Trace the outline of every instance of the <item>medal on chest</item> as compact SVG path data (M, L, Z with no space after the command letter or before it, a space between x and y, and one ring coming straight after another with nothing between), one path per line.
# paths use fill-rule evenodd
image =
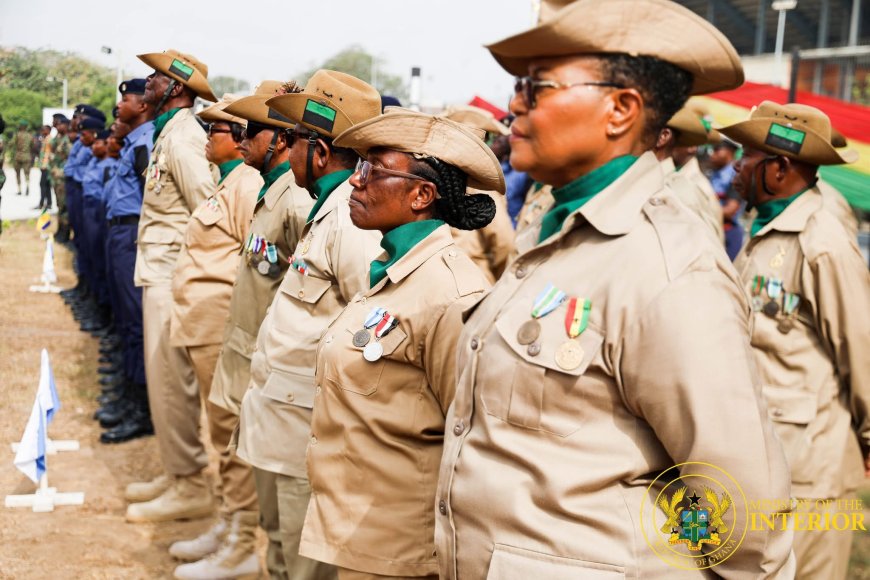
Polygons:
M767 287L767 294L770 300L763 306L763 312L770 317L775 317L779 311L780 307L777 301L781 294L782 290L782 281L777 278L772 278L768 280Z
M561 305L567 299L567 295L550 283L545 288L535 299L531 312L531 319L523 323L518 330L517 335L517 340L519 344L527 346L527 353L531 356L536 356L540 354L541 348L538 338L540 337L541 327L539 320L553 311Z
M374 341L368 341L363 351L363 355L364 359L370 362L375 362L383 356L384 350L380 340L399 325L399 321L383 308L383 312L380 319L374 327Z
M753 312L760 312L765 304L761 294L766 282L766 278L764 276L756 275L753 280L751 302L751 307Z
M777 328L782 334L787 334L795 327L795 320L800 302L800 296L793 293L784 293L783 302L783 317L778 321Z
M586 330L591 309L591 300L573 297L568 300L565 322L565 327L569 340L559 346L555 354L555 360L558 366L565 370L573 370L580 366L585 356L585 352L576 339Z

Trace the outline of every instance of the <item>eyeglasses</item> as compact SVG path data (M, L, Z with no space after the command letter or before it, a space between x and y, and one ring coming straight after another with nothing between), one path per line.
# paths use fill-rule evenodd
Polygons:
M246 126L242 133L242 139L246 139L251 140L255 138L257 134L265 130L276 130L276 127L271 126L259 123L252 121L248 121Z
M216 127L216 123L210 123L208 127L208 134L213 135L221 133L232 133L232 130L228 128L220 128Z
M361 159L356 166L356 171L359 175L359 183L361 187L365 187L368 182L372 172L375 171L388 174L393 176L422 181L430 181L422 177L408 173L402 172L381 167L374 166L366 160Z
M565 83L549 80L535 80L528 76L515 78L514 93L521 95L526 105L530 110L536 107L536 96L538 91L544 88L565 89L579 86L608 87L621 89L625 87L621 84L603 81L589 82Z

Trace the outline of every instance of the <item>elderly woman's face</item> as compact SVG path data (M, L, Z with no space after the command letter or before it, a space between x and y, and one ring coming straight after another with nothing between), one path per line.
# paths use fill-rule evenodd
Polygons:
M408 154L392 150L380 148L370 150L365 160L372 166L365 181L359 169L350 177L350 184L355 187L349 198L350 217L355 226L361 229L387 232L401 225L429 217L431 200L421 199L418 193L420 181L407 177L384 172L383 169L411 174L411 160Z
M571 87L539 87L535 93L535 105L532 109L522 94L515 94L510 103L511 112L517 117L511 125L510 143L511 147L510 163L515 169L526 172L536 180L559 187L566 184L600 165L608 141L607 126L611 104L610 95L612 88L578 84ZM598 61L592 57L560 57L534 60L529 67L529 76L535 81L554 81L561 85L603 82Z

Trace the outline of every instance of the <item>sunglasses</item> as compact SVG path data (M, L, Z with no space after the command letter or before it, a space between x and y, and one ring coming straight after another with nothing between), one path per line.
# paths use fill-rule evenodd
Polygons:
M422 181L429 181L428 179L412 174L380 167L374 166L366 160L361 159L358 163L355 170L359 175L359 182L361 187L365 187L368 182L373 171L379 172L398 177Z
M579 86L602 87L607 87L621 89L626 87L617 83L600 81L592 82L562 83L557 81L547 80L536 80L528 76L516 77L514 88L515 94L521 95L527 108L532 109L536 107L536 97L539 90L546 88L550 88L560 90Z
M255 138L259 133L265 130L277 130L277 128L275 127L259 123L252 121L248 121L246 126L242 133L242 139L246 139L251 140Z

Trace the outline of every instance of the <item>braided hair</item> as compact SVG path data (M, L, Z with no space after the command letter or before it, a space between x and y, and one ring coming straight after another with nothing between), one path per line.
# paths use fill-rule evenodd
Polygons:
M444 221L452 227L463 230L475 230L485 227L494 219L496 211L495 203L488 194L466 194L468 176L465 172L454 166L432 157L413 158L412 165L412 172L434 183L440 197L434 201L435 217Z

